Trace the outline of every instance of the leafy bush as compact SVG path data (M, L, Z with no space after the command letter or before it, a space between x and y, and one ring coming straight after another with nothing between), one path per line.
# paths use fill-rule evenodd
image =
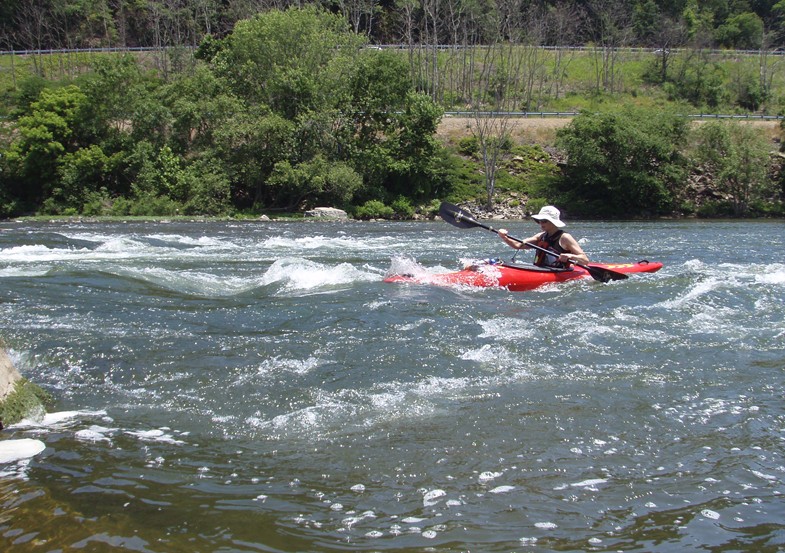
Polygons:
M698 208L696 212L697 216L703 218L724 218L733 216L734 212L733 204L729 201L723 201L710 201L705 203Z
M355 218L366 220L373 219L391 219L395 214L393 207L386 206L383 202L376 200L370 200L355 209Z
M390 207L392 208L394 212L396 217L402 219L410 219L414 216L415 211L409 199L402 196L400 196L393 201Z
M461 154L472 157L476 157L479 155L480 147L479 141L476 136L471 135L461 138L458 143L458 150Z
M654 215L670 212L676 191L683 180L684 163L679 153L687 135L687 122L685 118L665 112L637 109L627 109L601 113L583 113L557 133L557 143L569 156L559 187L565 207L574 213L594 217L605 217L622 214L627 216Z

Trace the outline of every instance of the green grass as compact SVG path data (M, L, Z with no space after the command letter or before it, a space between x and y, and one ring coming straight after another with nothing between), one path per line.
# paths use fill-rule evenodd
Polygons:
M535 96L535 106L529 106L529 111L557 111L562 112L598 109L621 101L643 107L661 107L674 104L660 86L647 84L644 77L648 68L658 59L654 52L625 50L617 53L614 86L610 89L598 83L598 54L587 50L564 53L561 80L556 75L557 53L551 50L537 50L535 69L521 69L518 78L522 80L532 71L547 75L542 93ZM101 53L80 52L39 55L0 55L0 115L7 115L15 92L26 77L36 75L53 80L70 80L89 71L92 64L98 57L126 55L122 53ZM439 53L439 89L436 96L448 111L465 110L473 103L471 98L465 98L466 61L473 56L477 75L482 67L485 54L483 49L469 50L444 50ZM763 62L759 56L742 54L729 51L718 51L708 55L707 59L721 68L725 88L732 89L738 81L747 78L757 79ZM765 61L766 73L771 76L771 95L758 112L770 115L781 113L785 100L785 56L769 56ZM708 112L699 106L675 105L687 113L740 113L739 108L729 105L721 105ZM533 52L521 46L506 50L507 64L516 63ZM685 50L671 54L670 66L675 70L689 59L690 54ZM133 53L140 63L150 67L150 60L154 53ZM417 81L426 90L429 86L428 79L422 78ZM415 57L422 55L421 63L425 64L427 52L417 51ZM518 98L515 102L518 106L525 95L519 89ZM408 51L400 50L401 55L408 56ZM561 82L556 90L556 82Z

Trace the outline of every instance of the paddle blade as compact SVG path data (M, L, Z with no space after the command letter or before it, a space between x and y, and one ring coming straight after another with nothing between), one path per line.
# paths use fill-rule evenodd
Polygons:
M454 205L447 202L442 202L440 206L439 213L440 217L445 221L459 228L472 228L478 226L478 223L472 218L471 214Z
M606 283L612 280L622 280L630 278L627 274L622 273L605 268L591 265L578 265L587 270L593 279Z

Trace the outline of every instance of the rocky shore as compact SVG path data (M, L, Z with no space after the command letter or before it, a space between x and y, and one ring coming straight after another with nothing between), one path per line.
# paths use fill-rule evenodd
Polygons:
M0 430L6 425L13 424L27 417L43 416L45 412L45 404L49 401L48 396L41 388L22 377L13 364L5 349L0 346Z

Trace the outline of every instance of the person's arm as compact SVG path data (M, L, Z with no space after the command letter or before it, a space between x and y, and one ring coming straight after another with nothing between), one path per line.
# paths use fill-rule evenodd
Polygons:
M583 250L573 236L568 233L563 233L558 244L566 251L559 256L559 261L563 262L588 264L589 260L588 255Z
M507 229L499 229L497 232L500 237L506 244L515 249L522 249L525 245L529 243L536 242L538 234L533 236L522 240L523 241L516 240L509 237Z

